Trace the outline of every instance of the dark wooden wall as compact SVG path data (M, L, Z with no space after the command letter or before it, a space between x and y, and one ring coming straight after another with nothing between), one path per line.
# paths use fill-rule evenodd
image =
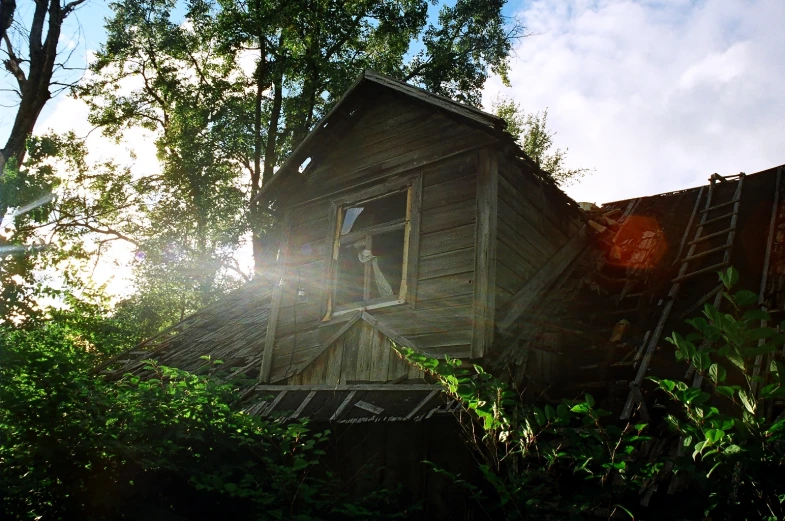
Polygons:
M473 334L473 302L475 267L477 169L479 150L495 142L495 138L486 132L456 121L430 107L387 94L365 112L331 152L309 170L306 185L280 202L285 211L289 229L285 253L285 271L278 311L271 314L275 333L270 382L291 378L319 356L319 367L297 379L297 383L319 383L350 380L349 375L331 374L325 367L342 367L336 361L352 354L346 340L340 340L325 350L325 344L349 317L324 322L328 275L326 269L334 223L330 201L337 197L346 198L368 186L383 184L392 189L415 174L421 176L422 192L419 236L411 239L418 242L414 293L406 304L372 310L373 316L423 350L435 356L470 357ZM379 340L377 362L388 367L371 367L358 378L356 361L349 361L357 380L384 381L401 376L390 369L389 340ZM360 333L348 335L357 341L371 339L372 335ZM351 329L364 330L360 322Z
M558 202L546 196L540 182L527 165L512 160L499 153L499 187L497 244L496 257L496 296L495 303L497 310L503 309L517 291L577 232L579 225L577 221L569 217L571 212L562 211Z

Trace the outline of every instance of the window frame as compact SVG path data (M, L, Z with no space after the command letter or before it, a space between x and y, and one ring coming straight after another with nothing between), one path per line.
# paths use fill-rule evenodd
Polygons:
M419 246L420 210L422 195L422 176L418 174L394 181L390 181L359 191L355 191L331 200L327 238L326 287L326 293L323 299L323 321L361 310L368 310L413 303L416 283L416 269ZM340 249L343 244L364 235L369 236L404 229L401 277L400 286L397 295L367 299L372 282L366 275L363 286L364 300L338 306L335 305ZM405 218L372 226L360 232L351 232L342 236L341 231L345 209L386 197L402 191L407 191ZM366 274L370 271L370 264L366 269Z

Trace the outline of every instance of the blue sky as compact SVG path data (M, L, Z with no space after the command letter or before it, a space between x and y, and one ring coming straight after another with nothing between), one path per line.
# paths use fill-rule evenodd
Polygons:
M506 13L519 18L533 35L518 43L511 61L511 89L494 78L487 85L485 99L486 107L497 93L516 99L528 111L549 110L549 127L556 131L556 146L569 149L568 166L593 168L596 172L565 191L578 200L602 202L674 190L701 184L714 172L726 174L757 171L784 163L785 79L785 32L780 29L785 17L785 3L781 0L671 0L666 2L621 0L531 0L508 3ZM70 37L82 37L72 63L84 64L85 53L96 49L104 38L103 19L111 13L106 1L88 0L63 34L61 45L68 46ZM48 104L39 120L38 131L75 129L79 134L87 133L86 112L81 104L62 95ZM13 109L1 108L0 138L5 139ZM25 8L30 2L22 0L19 7Z

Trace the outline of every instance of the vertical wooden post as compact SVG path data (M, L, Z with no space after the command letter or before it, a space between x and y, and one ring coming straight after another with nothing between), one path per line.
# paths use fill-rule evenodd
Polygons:
M289 238L291 234L291 223L290 214L287 213L284 219L283 226L283 236L281 242L274 281L275 286L273 290L270 315L269 315L262 360L259 377L259 382L264 383L268 383L270 378L277 326L280 311L282 296L285 286L285 273L288 244Z
M479 151L478 158L476 210L476 242L473 312L473 325L472 358L482 357L488 350L493 340L495 304L495 296L498 188L498 158L494 149L488 148Z

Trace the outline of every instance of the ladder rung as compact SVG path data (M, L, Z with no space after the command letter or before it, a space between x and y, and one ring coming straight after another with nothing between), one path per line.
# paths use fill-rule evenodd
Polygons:
M734 225L729 228L725 229L699 238L689 242L688 244L691 245L699 243L722 235L726 235L735 230L736 228Z
M710 207L705 209L701 211L702 214L710 212L714 210L728 206L736 203L741 199L733 199L733 200Z
M725 245L711 249L694 255L686 258L681 262L690 262L696 259L698 259L714 253L726 250L731 246Z
M730 218L737 214L738 213L734 211L729 213L716 217L701 223L702 226L706 226L722 220Z
M724 262L717 264L689 273L677 278L673 279L673 283L681 282L688 279L700 274L725 268L731 263L728 262Z

